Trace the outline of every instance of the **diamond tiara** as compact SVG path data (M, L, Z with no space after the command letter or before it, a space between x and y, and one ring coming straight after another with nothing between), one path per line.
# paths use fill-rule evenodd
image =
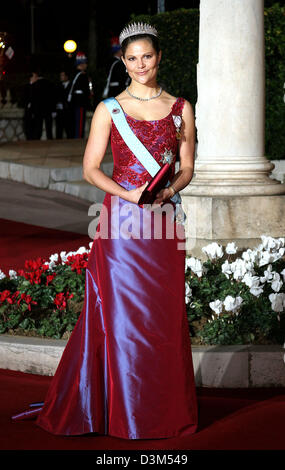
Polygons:
M123 30L120 34L119 39L120 45L128 37L140 34L148 34L156 36L158 36L158 33L156 29L152 26L146 23L132 23L123 29Z

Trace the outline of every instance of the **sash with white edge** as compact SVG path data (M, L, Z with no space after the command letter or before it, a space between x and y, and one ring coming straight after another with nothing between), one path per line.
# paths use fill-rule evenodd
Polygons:
M111 97L103 100L103 102L107 108L118 131L125 142L132 152L152 177L154 177L161 168L158 163L134 133L128 124L124 113L118 101L115 98ZM170 199L175 205L175 216L176 220L183 224L185 223L186 215L182 208L180 195L177 191ZM172 183L168 181L165 186L167 187Z

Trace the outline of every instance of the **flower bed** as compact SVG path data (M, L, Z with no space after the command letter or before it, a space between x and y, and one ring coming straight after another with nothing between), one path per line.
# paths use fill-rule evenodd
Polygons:
M90 243L89 248L82 247L75 252L67 253L63 250L60 254L52 254L48 260L41 258L26 261L24 268L16 271L10 269L8 277L0 271L0 333L5 333L58 338L68 338L75 325L83 306L85 287L85 272L92 243Z
M285 327L285 283L285 257L284 238L275 239L262 234L262 242L254 249L247 249L239 254L235 243L228 243L225 248L214 242L202 248L208 259L204 263L193 257L186 257L186 295L187 311L193 343L198 344L218 345L239 344L280 344L284 343Z
M248 249L239 254L235 243L229 243L224 247L214 242L202 248L208 258L203 263L200 259L187 255L185 262L185 299L192 344L208 345L247 344L280 344L284 343L285 321L285 246L284 238L274 238L262 235L262 243L252 250ZM26 260L24 269L10 270L8 277L0 271L0 333L5 333L57 338L68 338L72 331L83 307L85 288L85 274L89 253L92 246L92 241L88 248L82 247L75 252L55 254L48 259Z

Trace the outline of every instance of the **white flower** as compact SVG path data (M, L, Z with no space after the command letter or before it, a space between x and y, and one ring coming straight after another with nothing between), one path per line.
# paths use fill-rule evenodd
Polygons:
M285 293L271 293L269 296L269 298L271 302L271 306L272 310L277 312L281 312L284 310L285 304Z
M221 266L222 271L225 275L228 279L230 275L232 275L231 263L227 262L229 261L227 259Z
M277 250L281 247L284 246L284 238L280 238L276 239L272 237L264 235L261 235L262 242L262 246L263 246L265 250Z
M201 277L203 273L203 266L201 260L198 259L194 257L188 257L186 261L186 266L190 268L198 277Z
M238 248L235 243L236 242L229 242L226 246L225 250L227 254L232 254L236 253Z
M9 275L10 279L17 279L17 272L13 270L9 270Z
M263 286L260 285L260 279L258 276L254 276L250 273L246 273L242 280L250 289L250 293L256 296L259 296L263 291Z
M285 267L281 272L280 274L283 276L283 280L285 283Z
M243 259L252 263L255 263L259 256L259 254L257 250L254 250L248 249L242 253L242 259Z
M224 255L223 254L222 246L215 242L213 242L202 248L202 251L207 254L210 259L220 258Z
M57 254L52 254L49 259L50 263L54 263L58 262L58 254L56 253Z
M263 282L263 283L267 281L267 282L271 282L271 281L273 277L274 271L272 273L272 264L269 264L267 268L264 272L264 277L260 277L261 282Z
M65 263L67 259L66 251L62 251L61 250L60 255L62 262L62 264L66 264Z
M285 250L282 246L278 251L272 253L273 261L277 261L279 259L283 257Z
M6 276L4 272L0 269L0 279L4 279Z
M260 253L260 257L258 263L259 267L270 263L273 262L274 262L275 258L273 254L267 251L264 251Z
M258 276L252 276L250 272L249 274L248 271L243 278L242 281L243 282L249 287L257 287L255 286L259 285L260 279Z
M285 252L285 248L284 247L280 247L282 248L279 248L278 252L281 257L283 256Z
M280 280L280 276L279 273L275 272L273 278L271 285L272 290L276 291L274 292L279 292L281 287L282 287L284 281Z
M222 264L221 269L222 267L222 271L226 276L228 279L230 275L233 275L234 279L238 280L242 280L247 272L253 272L253 263L240 258L237 258L234 262L230 263L227 260Z
M214 301L209 303L210 308L217 314L219 315L222 311L223 307L223 302L217 299L217 300Z
M284 246L285 244L285 238L274 238L269 236L263 235L261 236L262 240L262 244L260 245L260 249L262 249L266 251L261 253L261 263L263 263L259 265L266 264L266 260L269 259L269 262L273 262L283 257L285 250ZM267 252L267 255L264 253Z
M76 254L80 254L87 253L90 251L85 247L83 246L79 248L75 253Z
M247 271L247 263L243 260L239 258L232 263L233 275L234 279L242 279Z
M190 301L190 297L192 296L192 291L189 285L187 284L189 283L185 283L185 302L187 305Z
M223 303L227 311L231 311L236 312L240 306L243 301L242 297L238 296L235 298L229 295L224 299Z
M44 265L48 265L50 270L52 270L58 261L58 254L52 254L50 257L48 262L44 263Z
M265 250L270 249L275 246L274 239L272 237L268 236L264 235L261 235L262 245Z
M254 286L253 285L250 289L250 293L253 294L253 295L258 297L259 295L263 293L263 287L258 285Z

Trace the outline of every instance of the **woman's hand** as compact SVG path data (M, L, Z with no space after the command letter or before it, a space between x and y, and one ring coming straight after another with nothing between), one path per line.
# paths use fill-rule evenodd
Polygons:
M156 198L155 200L151 206L152 209L156 208L157 206L161 206L163 202L171 198L173 194L172 191L167 188L164 188L157 193ZM127 191L127 198L125 198L129 201L137 204L139 200L142 193L149 183L147 182L140 187Z
M127 200L129 201L137 204L140 198L142 193L146 187L149 183L147 182L141 186L137 188L130 190L127 193Z
M168 200L173 196L173 192L168 188L163 188L157 193L155 201L153 202L153 206L157 206L157 205L161 206L164 201Z

